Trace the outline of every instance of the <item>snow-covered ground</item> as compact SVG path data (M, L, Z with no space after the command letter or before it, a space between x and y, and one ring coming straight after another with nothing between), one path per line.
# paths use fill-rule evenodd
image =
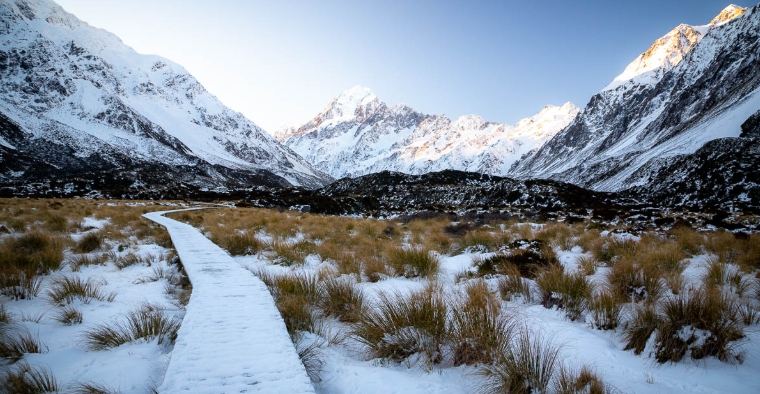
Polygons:
M104 265L88 265L73 273L70 265L43 279L43 290L60 275L90 278L100 284L103 292L117 294L112 302L93 300L86 303L78 300L71 304L83 312L83 324L63 325L55 319L59 307L51 304L44 292L30 300L10 300L5 296L5 307L15 322L22 325L45 344L47 352L23 356L28 364L48 366L64 393L77 389L77 383L89 383L124 393L139 393L155 389L161 392L291 392L348 393L476 393L484 382L475 367L440 364L431 368L413 357L401 363L369 358L363 345L348 335L348 325L325 317L324 326L317 334L307 333L302 336L307 343L316 343L322 363L319 382L309 383L267 289L249 270L263 269L275 274L294 273L317 274L331 268L331 263L311 254L303 265L283 266L275 264L267 253L232 258L204 237L198 230L152 213L147 216L168 227L194 289L186 310L165 290L173 284L163 275L151 281L157 270L174 271L167 261L167 248L133 242L120 252L115 244L104 246L97 254L109 249L112 259L131 253L145 257L152 256L151 264L134 264L119 270L109 259ZM620 331L596 331L583 318L569 322L564 312L514 298L503 302L503 311L561 346L561 359L570 366L589 365L607 382L623 393L760 393L760 335L756 325L746 327L741 346L747 352L743 364L732 365L710 358L696 362L686 358L678 363L659 364L652 358L625 350ZM162 307L173 316L184 317L175 347L159 346L156 340L131 342L109 350L88 352L83 345L83 332L98 323L115 321L145 302ZM472 270L472 261L485 254L480 252L441 256L441 270L435 279L447 296L455 297L464 291L463 271ZM371 303L382 293L409 293L427 287L429 279L399 277L357 284ZM690 258L684 273L685 282L699 282L707 266L709 256L701 255ZM559 262L569 271L578 269L577 258L586 254L578 245L570 250L556 250ZM92 232L108 223L90 216L82 221ZM591 279L600 282L608 268L599 267ZM485 278L491 288L496 291L497 278ZM272 239L264 230L256 234L262 240ZM608 234L617 238L639 239L630 235ZM74 240L84 237L84 232L72 234Z
M102 324L122 321L127 313L145 304L161 308L170 316L181 318L184 309L166 290L175 286L166 278L177 270L167 262L169 250L154 244L140 244L137 239L130 239L126 247L119 247L119 243L110 243L87 255L95 260L106 252L111 256L102 264L83 266L74 273L72 265L64 264L62 269L47 276L42 276L38 296L28 299L15 300L6 296L0 296L13 324L22 326L41 342L43 352L25 354L22 361L34 367L47 367L55 378L62 392L72 392L81 388L80 384L92 385L122 393L147 393L163 380L163 375L170 358L171 347L157 344L157 339L131 342L108 350L88 351L85 345L85 332ZM76 299L67 305L81 311L81 323L68 325L57 320L63 307L51 301L48 292L53 282L63 277L77 278L94 283L104 295L113 295L113 301L92 299L88 300ZM115 260L131 254L145 261L120 269L114 264ZM85 228L97 229L108 222L89 217L83 221ZM74 240L80 239L86 232L71 234ZM67 252L69 260L73 253Z
M616 331L601 331L582 321L568 321L563 311L545 308L537 303L524 303L520 297L504 303L503 310L562 347L561 358L566 365L574 366L587 365L592 367L605 381L624 393L760 393L760 334L755 326L746 327L742 346L747 351L745 361L738 365L727 364L712 358L697 362L687 358L677 363L659 364L652 358L634 355L633 351L625 351L620 328ZM337 345L313 334L307 336L321 345L322 369L321 382L315 383L318 393L460 393L476 392L484 384L475 367L461 366L457 367L437 366L430 370L422 363L413 361L395 363L379 359L369 359L361 344L349 337ZM471 269L473 260L482 253L465 253L453 256L442 256L440 273L436 279L448 296L463 292L465 284L456 280L464 269ZM235 258L240 264L254 270L265 269L274 274L295 273L316 274L330 264L313 256L301 267L281 267L260 256L240 256ZM409 292L422 289L429 283L427 279L406 279L402 277L383 280L375 283L365 282L357 284L371 301L379 293ZM707 255L693 257L684 273L687 282L698 283L706 267ZM578 246L569 251L558 251L558 258L567 270L577 270L577 258L586 254ZM334 320L330 320L331 335L348 334L348 327ZM607 268L600 267L591 279L598 282L603 280ZM495 292L496 278L487 280ZM634 236L623 235L624 238L638 239Z

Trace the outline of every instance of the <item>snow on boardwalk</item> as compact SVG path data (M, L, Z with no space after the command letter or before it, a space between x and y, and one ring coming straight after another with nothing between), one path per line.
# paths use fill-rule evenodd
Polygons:
M193 286L192 293L163 383L159 389L161 393L191 392L196 393L314 393L314 389L291 341L283 321L265 284L235 261L224 251L191 226L167 218L162 215L174 210L144 214L146 218L166 227Z

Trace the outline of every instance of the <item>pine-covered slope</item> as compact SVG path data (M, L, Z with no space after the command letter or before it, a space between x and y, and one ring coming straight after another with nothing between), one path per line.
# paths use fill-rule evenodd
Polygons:
M503 175L519 157L542 144L570 122L579 110L571 102L559 107L547 106L537 115L520 121L514 126L489 122L476 115L461 116L453 121L444 115L424 115L404 105L388 106L377 98L369 89L357 86L339 95L319 114L304 126L287 128L276 132L275 137L302 156L317 168L337 178L358 176L387 170L415 174L451 169L497 175Z
M137 182L186 183L202 187L260 184L271 186L300 185L318 187L330 181L330 177L316 170L249 120L226 107L181 66L158 56L138 54L110 33L87 25L50 0L0 0L0 179L0 184L18 184L67 177L97 178L101 175L118 173Z
M634 188L637 192L659 196L679 190L681 194L670 202L699 200L697 196L711 193L703 186L711 184L710 189L733 189L732 179L741 183L742 175L724 177L720 182L706 182L701 177L712 173L708 157L734 157L740 162L753 162L735 155L749 154L754 150L739 148L749 142L709 142L724 139L740 139L741 125L760 108L760 5L748 10L730 5L708 25L696 27L681 25L656 42L605 89L598 93L569 125L534 153L523 158L512 167L510 175L526 178L531 177L549 178L603 191L617 191ZM704 170L696 171L697 162ZM736 166L736 171L744 171L742 166ZM720 204L725 205L731 200L725 199ZM676 183L691 186L675 187Z

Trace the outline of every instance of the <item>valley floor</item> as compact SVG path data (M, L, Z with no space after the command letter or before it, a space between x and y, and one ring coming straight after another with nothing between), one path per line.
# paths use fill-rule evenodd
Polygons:
M658 363L653 356L657 349L653 334L639 356L626 349L625 330L644 303L622 303L618 328L601 331L589 306L571 321L567 309L543 307L540 278L521 278L526 290L506 295L502 288L510 275L484 272L484 262L519 248L516 239L544 239L565 274L581 273L597 294L607 288L612 272L631 258L623 252L606 263L596 259L615 245L633 245L658 242L674 245L665 229L656 237L617 230L589 230L577 225L560 238L557 225L538 223L493 223L468 227L465 235L438 237L439 228L458 229L450 220L415 221L354 219L261 210L221 209L198 212L179 212L170 216L201 229L201 233L229 251L241 269L237 276L258 276L269 288L283 316L270 316L273 322L285 318L286 327L271 328L290 335L318 393L474 393L489 388L482 363L459 364L449 342L435 348L420 348L396 358L383 357L358 334L358 323L389 299L406 299L420 293L442 298L449 315L482 284L497 303L498 317L544 344L560 346L553 382L562 366L570 370L586 366L602 379L608 392L644 393L760 393L760 334L756 315L742 326L744 337L734 342L742 363L728 363L711 356L696 361L687 356L677 362ZM167 387L167 368L183 345L211 353L218 360L192 374L226 372L257 365L286 365L285 352L263 354L252 350L226 356L191 329L216 311L215 291L196 291L187 304L189 287L184 284L182 262L192 262L164 233L138 216L161 206L83 203L69 216L48 202L22 207L14 200L4 200L0 221L10 232L1 236L0 254L29 233L52 230L63 215L69 224L55 230L55 237L70 237L62 251L65 263L50 274L37 277L36 294L19 297L4 286L0 314L1 340L9 333L27 333L41 345L39 351L24 351L16 357L3 352L5 379L27 366L55 379L58 391L84 393L143 393ZM742 236L697 234L706 245L682 256L676 288L663 276L662 300L677 297L676 291L701 286L717 266L725 270L718 286L748 307L746 311L758 311L757 267L741 265L754 247L755 237L744 243ZM149 335L110 345L94 343L92 333L105 326L126 327L128 316L137 311L162 311L166 323L186 318L178 331ZM328 283L347 283L364 298L364 308L356 317L329 311L329 299L321 295ZM430 274L409 273L409 266L393 267L394 252L414 245L424 245L439 264ZM292 312L307 304L288 304L286 285L291 278L296 285L312 286L318 300L300 317ZM98 290L89 296L72 293L68 297L55 298L63 278L77 278ZM244 334L222 329L213 339L222 343L257 339L257 333ZM192 253L229 260L228 254L209 243L206 247L197 242ZM84 253L82 240L90 233L102 237L100 245ZM267 316L236 314L235 324L250 322ZM718 263L716 256L740 246L729 262ZM379 341L392 348L394 335L384 334ZM740 290L728 282L729 273L745 286ZM67 310L79 311L79 319L64 319ZM247 365L227 365L227 360L242 358ZM188 268L194 286L204 286ZM594 242L584 242L584 234L594 234ZM134 211L129 222L121 217L127 211ZM644 250L638 249L638 259L645 259ZM0 391L13 392L5 382ZM26 224L12 222L29 216ZM173 257L175 246L180 252L179 260ZM383 264L372 267L374 257ZM584 386L576 392L587 392L590 386ZM308 323L297 327L300 318ZM211 391L225 392L224 386Z

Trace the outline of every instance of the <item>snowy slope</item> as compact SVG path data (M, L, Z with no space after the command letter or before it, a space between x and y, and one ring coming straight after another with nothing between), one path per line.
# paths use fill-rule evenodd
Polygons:
M510 175L521 177L539 177L556 179L603 191L613 191L651 184L651 179L643 174L656 172L657 168L667 164L669 158L691 154L708 142L719 138L739 137L742 123L760 108L760 34L760 14L757 7L748 11L730 5L709 25L694 27L681 25L656 42L648 51L640 56L614 81L598 94L594 96L572 123L534 153L524 158L512 167Z
M570 122L579 110L571 102L559 107L547 106L537 115L520 121L514 126L489 122L476 115L462 116L452 121L444 115L423 115L404 105L389 107L375 96L369 89L357 86L342 93L311 121L302 126L286 128L278 131L274 136L303 157L317 168L337 178L358 176L388 170L416 174L452 169L502 175L519 157L542 144Z
M112 34L88 25L49 0L0 0L0 111L26 133L13 141L2 135L6 143L32 157L41 157L57 168L65 167L71 157L96 157L114 167L122 167L126 161L208 167L243 173L270 172L292 184L318 186L329 180L242 115L226 107L181 66L158 56L138 54ZM36 145L56 146L57 155L46 157L43 150L28 148ZM219 171L208 171L211 179L227 180ZM106 170L108 165L98 164Z

